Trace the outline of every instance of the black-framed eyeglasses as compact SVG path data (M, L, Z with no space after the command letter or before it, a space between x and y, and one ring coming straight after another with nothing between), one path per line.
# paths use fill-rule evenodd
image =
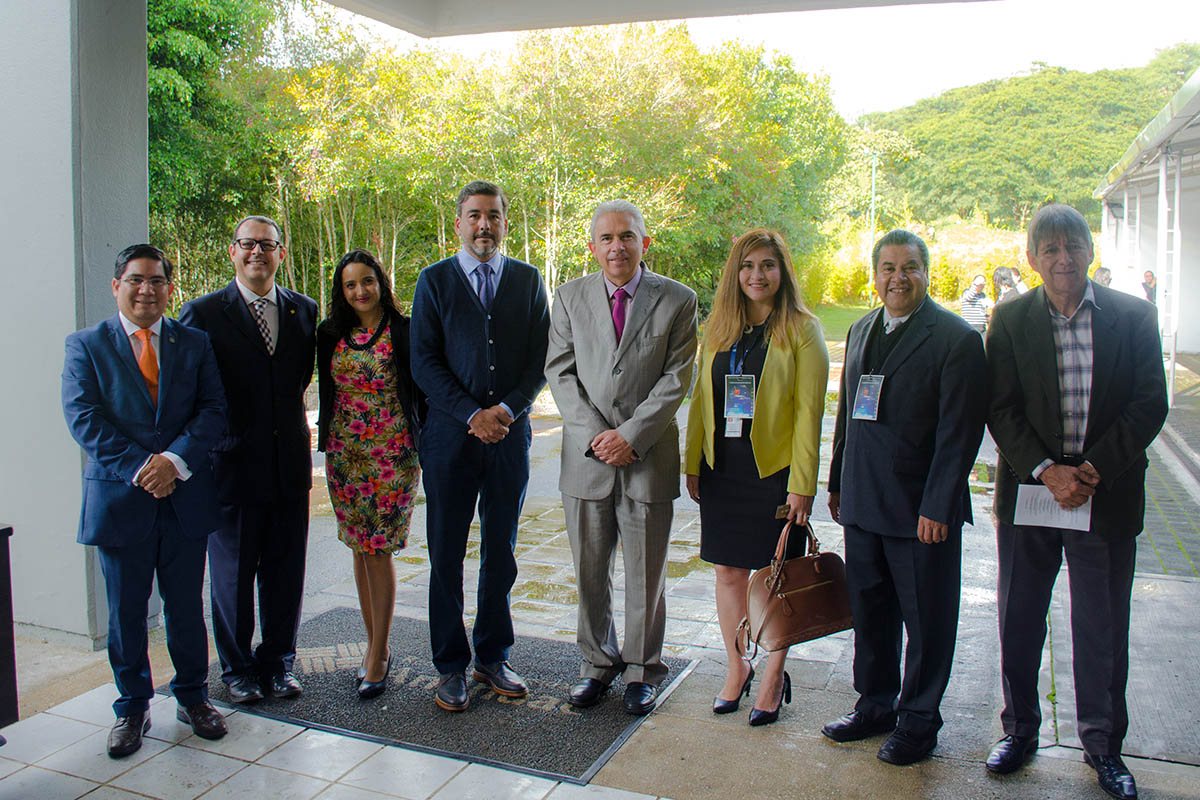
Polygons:
M257 245L265 253L273 252L283 244L277 240L267 239L240 238L233 241L241 250L248 251L253 251Z
M169 282L166 278L158 276L148 278L138 275L131 276L122 278L121 281L136 289L140 289L144 285L148 285L155 290L159 290L167 286Z

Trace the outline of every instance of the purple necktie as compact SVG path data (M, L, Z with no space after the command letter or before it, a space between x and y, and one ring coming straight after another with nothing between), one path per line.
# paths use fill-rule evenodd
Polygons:
M491 282L492 267L486 262L481 262L476 269L479 279L478 296L485 310L489 310L494 298L494 293Z
M618 343L620 342L626 322L626 314L625 299L629 294L622 288L617 288L613 295L613 299L612 316Z

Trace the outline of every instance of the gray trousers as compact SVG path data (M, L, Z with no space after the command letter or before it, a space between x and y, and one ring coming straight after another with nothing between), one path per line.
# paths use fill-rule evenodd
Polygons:
M577 639L584 661L579 675L607 683L622 673L626 683L643 682L658 686L669 672L661 660L666 618L665 590L668 544L674 505L670 502L641 503L624 496L619 480L612 496L601 500L585 500L563 495L563 504L577 579L579 597ZM619 649L613 616L613 571L618 541L622 548L625 577L625 628L624 647Z

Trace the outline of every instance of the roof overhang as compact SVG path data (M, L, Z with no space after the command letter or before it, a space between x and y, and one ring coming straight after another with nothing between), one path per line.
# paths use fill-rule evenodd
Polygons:
M955 2L980 2L985 0L753 0L749 2L732 2L725 0L524 0L506 2L472 0L326 0L332 4L422 37L428 38L468 34L619 23L811 10Z
M1166 105L1145 127L1134 140L1119 161L1106 173L1105 182L1093 192L1096 198L1103 199L1119 187L1158 179L1156 162L1164 150L1182 158L1181 171L1185 177L1200 175L1200 70L1196 70Z

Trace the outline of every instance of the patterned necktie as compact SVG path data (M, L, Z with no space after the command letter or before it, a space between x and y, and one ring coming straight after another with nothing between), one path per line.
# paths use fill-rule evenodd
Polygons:
M626 313L625 300L628 294L623 288L617 288L613 295L612 317L618 343L619 343L622 337L626 321Z
M141 340L142 346L138 361L138 365L146 384L153 403L157 406L159 370L155 352L151 343L151 331L147 329L139 329L133 334Z
M489 264L482 261L476 269L476 273L479 279L479 283L477 291L479 298L485 310L489 310L494 298L494 292L491 281L492 269Z
M262 336L269 354L273 355L275 347L265 313L265 309L269 301L265 298L260 298L251 303L251 308L254 314L259 331Z

